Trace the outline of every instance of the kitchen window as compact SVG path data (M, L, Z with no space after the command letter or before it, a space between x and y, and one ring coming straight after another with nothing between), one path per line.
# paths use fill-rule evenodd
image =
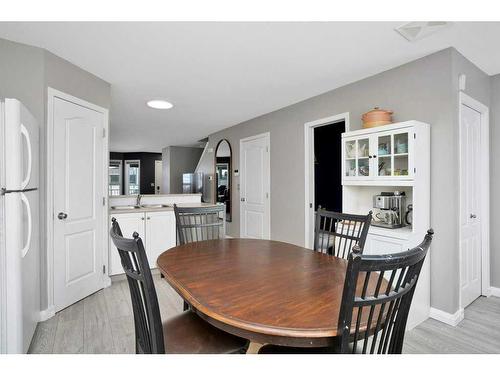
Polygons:
M125 160L125 195L135 195L140 194L140 160Z
M110 160L109 167L109 196L116 196L121 195L122 187L122 160Z

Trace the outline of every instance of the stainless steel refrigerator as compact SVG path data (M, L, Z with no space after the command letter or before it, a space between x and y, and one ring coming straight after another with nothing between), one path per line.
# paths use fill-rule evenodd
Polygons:
M182 177L183 187L183 193L185 194L196 193L203 193L203 175L202 171L197 173L184 173Z

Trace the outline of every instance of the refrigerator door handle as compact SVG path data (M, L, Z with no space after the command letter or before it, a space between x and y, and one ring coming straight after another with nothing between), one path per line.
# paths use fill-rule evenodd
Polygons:
M39 190L36 188L20 189L16 189L12 190L13 189L7 189L4 187L2 187L0 191L0 195L3 195L1 196L11 193L17 193L33 191Z
M26 175L24 179L21 184L21 189L25 189L29 182L31 177L32 163L32 153L31 140L27 128L22 124L21 123L20 128L21 134L25 137L27 145L28 156L27 171Z
M27 212L28 222L28 237L25 245L22 249L21 254L22 258L24 258L28 252L30 248L32 233L32 214L30 205L29 201L24 193L21 193L21 201L25 204Z

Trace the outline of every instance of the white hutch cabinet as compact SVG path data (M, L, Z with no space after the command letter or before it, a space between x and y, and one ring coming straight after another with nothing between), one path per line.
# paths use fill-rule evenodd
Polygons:
M357 214L367 214L370 210L377 211L373 207L373 196L385 192L403 191L406 196L406 206L411 204L413 208L411 224L401 228L391 229L371 226L363 253L377 255L404 251L417 245L422 241L430 224L430 128L428 124L416 121L407 121L374 128L347 132L342 135L342 159L343 212ZM428 318L430 307L430 254L428 254L418 282L408 322L409 330Z

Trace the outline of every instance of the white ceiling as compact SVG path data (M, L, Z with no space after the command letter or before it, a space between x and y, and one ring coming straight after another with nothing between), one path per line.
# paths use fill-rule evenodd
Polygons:
M0 23L0 37L44 48L111 83L112 102L110 148L114 151L159 151L167 145L190 145L216 131L391 68L452 45L489 75L500 73L500 23L474 23L458 22L438 33L411 44L393 30L405 22L257 23L73 23ZM151 98L163 98L176 105L170 110L160 111L147 108L144 103Z

